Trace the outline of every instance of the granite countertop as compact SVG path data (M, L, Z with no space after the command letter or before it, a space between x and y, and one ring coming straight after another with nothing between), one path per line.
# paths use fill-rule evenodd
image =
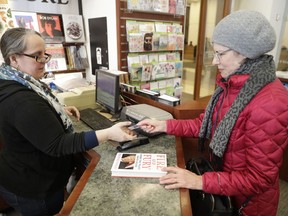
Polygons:
M131 216L135 215L151 216L159 216L163 215L168 216L174 216L181 215L180 200L180 195L179 190L167 190L159 184L159 179L139 178L121 178L111 177L111 169L114 158L117 152L114 143L108 141L93 149L102 156L99 162L84 188L80 196L72 210L70 215L80 216L78 215L93 216L97 215L106 216L114 215L121 216ZM161 135L155 138L149 138L150 142L149 144L133 148L125 151L135 153L139 152L144 153L167 153L167 158L168 166L176 166L176 161L175 140L174 136L165 135ZM79 121L75 125L75 131L88 130L90 129Z

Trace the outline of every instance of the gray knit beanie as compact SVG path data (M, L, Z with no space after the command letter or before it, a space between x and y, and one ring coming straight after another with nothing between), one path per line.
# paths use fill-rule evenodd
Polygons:
M270 51L274 48L276 40L276 36L275 32L273 28L267 19L261 13L254 11L245 10L241 10L236 12L232 13L225 17L216 25L212 38L212 42L222 45L236 51L241 54L250 59L254 59Z

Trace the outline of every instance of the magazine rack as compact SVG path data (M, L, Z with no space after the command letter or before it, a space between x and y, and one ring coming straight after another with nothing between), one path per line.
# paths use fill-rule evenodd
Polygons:
M117 39L118 61L118 69L122 71L128 71L128 64L127 57L130 52L129 49L129 45L127 41L126 25L126 21L130 21L151 22L177 23L182 25L182 32L183 32L185 17L184 15L179 15L175 14L158 12L152 11L133 10L127 9L127 0L116 0L116 9L117 31ZM151 53L168 52L180 52L180 58L182 59L183 50L165 50L153 51L154 50L145 52ZM163 80L174 77L166 77L161 80ZM156 80L145 81L148 83Z

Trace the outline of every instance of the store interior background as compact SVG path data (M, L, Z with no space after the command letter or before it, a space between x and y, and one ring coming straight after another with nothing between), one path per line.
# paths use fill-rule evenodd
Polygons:
M200 8L201 0L188 0L187 3L186 14L185 37L185 44L183 63L184 62L182 85L183 83L183 92L182 101L190 100L193 96L195 76L195 70L197 46L198 36ZM207 16L205 36L205 52L203 60L203 65L201 77L200 94L200 98L208 96L212 94L215 88L215 81L217 72L217 68L211 64L213 57L213 52L211 44L211 40L214 28L221 19L222 17L223 0L208 0ZM278 41L275 49L271 53L275 58L278 63L278 70L287 70L288 46L288 33L287 10L287 3L286 8L283 14L286 14L285 18L286 22L281 25L274 25L278 34ZM231 11L235 11L243 9L248 9L260 11L273 22L279 20L276 20L279 15L277 15L280 11L276 6L272 0L257 1L241 0L234 0L232 3ZM277 46L278 48L280 42L280 55L277 51ZM270 9L275 8L275 11Z
M183 92L183 96L180 103L184 103L188 100L193 100L194 88L196 54L194 46L197 46L199 23L200 8L201 0L187 0L185 35L186 45L183 53L184 69L182 78ZM231 0L232 11L243 9L249 9L258 11L264 14L274 27L277 35L277 43L275 48L271 53L275 58L276 63L278 64L280 54L281 46L288 47L287 26L287 20L288 2L285 0L255 0L251 1L247 0ZM212 94L215 88L215 79L217 72L216 67L211 65L213 53L210 41L215 25L220 21L223 16L223 0L207 0L208 2L205 36L207 40L206 41L205 54L203 60L203 66L201 81L200 97L208 96ZM117 46L116 16L115 11L116 11L115 0L109 0L105 1L97 0L86 0L81 2L83 3L83 14L86 29L88 29L87 19L98 17L107 17L108 44L109 60L109 69L117 69L117 52L115 49ZM86 78L92 80L96 79L92 74L88 72ZM87 45L87 50L89 54L89 48ZM91 5L95 5L95 7L91 7ZM101 4L101 8L97 6ZM86 40L90 40L88 36ZM190 46L190 42L192 42L192 46ZM284 28L287 31L284 33Z
M210 42L215 25L223 18L223 5L224 0L187 0L185 23L185 40L186 44L183 53L183 57L184 67L182 79L183 95L181 103L194 98L195 76L195 70L197 51L199 25L200 9L201 1L207 1L206 23L205 34L205 43L203 59L203 65L201 73L200 88L200 98L211 95L215 88L215 79L217 72L216 67L211 64L213 56L213 51ZM86 39L86 47L89 58L89 63L91 66L90 52L90 37L93 32L89 32L89 19L107 17L108 63L109 61L109 69L118 70L117 39L116 4L116 0L69 0L69 7L50 2L48 3L18 0L9 0L12 10L23 11L23 7L28 12L43 12L61 14L77 14L82 13L84 20ZM287 22L288 6L288 0L231 0L231 11L243 9L249 9L258 11L264 14L272 24L275 29L277 37L277 43L274 50L270 52L274 57L279 70L287 70L288 53L287 49L288 45L288 26ZM85 72L87 81L95 82L95 77L90 66ZM82 4L82 8L78 7Z

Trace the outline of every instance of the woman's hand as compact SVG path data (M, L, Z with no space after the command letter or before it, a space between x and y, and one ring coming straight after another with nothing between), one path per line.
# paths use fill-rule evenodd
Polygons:
M80 113L78 109L74 106L68 106L63 108L68 115L73 116L79 121L80 119Z
M141 129L148 133L165 132L167 131L166 126L166 121L155 120L149 119L145 119L141 121L136 124L141 127Z
M120 142L131 140L136 138L138 136L134 133L131 133L126 130L128 130L127 127L132 123L128 121L125 122L120 122L116 124L109 128L101 130L97 130L96 132L96 136L97 136L99 142L105 141L107 140L111 140L115 141Z
M160 184L165 185L166 190L167 189L171 189L186 188L191 189L202 190L202 176L199 176L192 172L186 169L184 169L177 167L166 167L161 170L169 173L159 179Z

